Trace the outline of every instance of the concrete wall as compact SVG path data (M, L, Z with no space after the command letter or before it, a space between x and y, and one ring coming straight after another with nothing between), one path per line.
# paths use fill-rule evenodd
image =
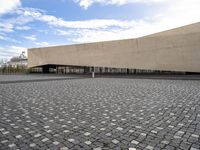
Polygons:
M65 65L86 66L108 67L119 68L149 69L156 70L179 71L196 72L200 72L200 23L194 24L171 30L147 36L135 39L131 39L115 41L92 43L72 45L52 47L40 48L28 49L28 66L31 67L39 66L47 64Z

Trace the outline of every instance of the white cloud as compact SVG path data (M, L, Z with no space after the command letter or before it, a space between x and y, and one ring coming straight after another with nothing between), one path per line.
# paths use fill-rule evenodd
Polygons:
M151 3L155 3L167 1L168 0L74 0L77 4L78 2L80 6L85 9L89 9L87 8L89 7L95 3L98 3L102 5L121 5L133 3L147 3L147 4Z
M13 24L6 22L2 21L1 23L0 21L0 32L7 32L5 33L13 32Z
M167 27L167 25L171 25L176 27L177 26L181 26L187 24L195 23L200 21L200 1L198 0L178 0L176 1L170 1L170 4L168 10L162 13L161 11L161 14L163 14L159 17L157 22L164 25L164 23Z
M26 24L34 20L34 19L22 16L23 15L21 15L16 17L3 19L0 18L0 32L9 33L14 32L16 28L16 30L28 30L31 28L27 26L24 25Z
M117 26L120 28L106 28L107 26L104 28L100 28L78 29L70 32L75 33L77 38L72 39L75 42L82 42L80 43L87 42L104 41L109 40L113 40L130 38L134 38L143 36L162 31L190 24L195 23L200 21L200 1L198 0L179 0L175 1L169 0L166 6L166 11L162 10L158 12L152 16L151 17L140 20L121 21L117 21L121 25Z
M25 36L24 38L31 41L36 41L37 39L36 35L28 35L30 36Z
M43 47L50 46L51 44L47 42L43 42L45 41L41 42L35 42L36 45Z
M95 19L91 20L75 21L66 21L61 18L57 18L57 17L51 15L47 15L37 10L29 9L24 10L26 11L21 12L21 15L25 16L23 17L33 18L33 19L41 21L46 23L52 26L58 27L73 28L86 28L90 29L101 28L106 28L112 26L129 27L134 25L135 23L135 21L125 21L110 19Z
M15 9L19 6L21 5L21 4L20 0L1 0L0 3L0 14L4 14L11 11Z
M0 40L2 40L6 39L4 36L0 35Z
M0 40L7 41L20 44L22 42L20 41L15 39L8 36L7 34L3 33L0 32Z
M72 32L59 29L55 31L56 36L57 35L66 36L67 35L68 36L72 35Z
M138 20L126 20L104 19L99 19L76 21L65 21L64 19L55 17L56 16L47 15L43 12L39 10L33 9L25 9L25 11L22 11L22 15L28 17L32 18L36 20L44 22L50 25L56 27L54 32L58 35L67 36L71 38L71 41L80 42L89 42L105 40L109 40L139 37L150 34L170 29L189 24L200 21L200 0L179 0L175 1L171 0L165 1L167 0L125 0L127 1L121 0L106 1L108 3L113 3L122 4L130 2L142 2L144 3L161 2L166 5L166 10L161 10L152 16L148 17Z
M0 18L0 33L11 33L17 30L30 30L31 28L25 24L35 21L34 20L36 19L32 18L35 16L31 17L28 17L24 15L23 14L24 10L25 12L24 8L17 8L16 10L11 13L15 15L16 16L12 17L1 18L1 15ZM36 9L31 9L30 7L30 10L38 10Z
M73 40L72 41L76 43L95 42L102 41L117 40L122 39L135 38L151 34L157 32L157 30L161 30L163 29L162 27L156 28L155 24L147 24L144 22L145 23L141 23L134 27L125 29L121 28L123 29L76 29L72 31L70 31L72 37L73 36L75 37L71 39ZM60 35L64 36L68 36L69 35L64 33L66 32L64 30Z
M17 26L16 29L19 30L30 30L32 28L28 26Z
M24 51L26 52L28 50L24 47L21 47L12 45L8 45L10 46L0 47L0 59L6 59L4 58L10 59L12 57L19 56L23 50Z

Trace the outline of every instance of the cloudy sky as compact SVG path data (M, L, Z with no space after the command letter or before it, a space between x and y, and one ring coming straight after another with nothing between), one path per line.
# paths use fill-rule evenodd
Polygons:
M122 39L139 37L153 33L193 23L200 21L200 0L0 0L0 59L19 55L22 51L26 51L27 48L48 46L55 45L62 45L78 43L101 41Z

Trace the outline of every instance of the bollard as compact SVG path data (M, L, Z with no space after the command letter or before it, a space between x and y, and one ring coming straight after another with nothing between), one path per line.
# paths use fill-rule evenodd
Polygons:
M95 72L92 72L92 78L96 77L95 76Z

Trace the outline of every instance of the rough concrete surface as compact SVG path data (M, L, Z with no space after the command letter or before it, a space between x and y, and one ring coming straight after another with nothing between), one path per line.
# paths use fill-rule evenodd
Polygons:
M43 48L34 48L28 50L28 63L29 67L32 67L46 65L66 65L85 66L89 66L119 68L141 69L152 70L180 71L187 72L200 72L200 60L199 62L200 54L200 22L193 24L159 33L154 34L147 36L134 39L129 39L123 40L102 42L81 44L70 45L49 47Z

